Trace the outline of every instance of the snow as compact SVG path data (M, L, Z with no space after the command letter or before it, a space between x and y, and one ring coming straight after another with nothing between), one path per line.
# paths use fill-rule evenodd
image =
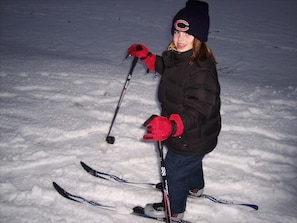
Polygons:
M141 125L151 114L159 114L156 92L159 77L146 73L144 65L138 62L111 133L116 138L115 145L108 144L104 141L133 58L125 59L127 49L132 43L141 42L149 46L152 52L160 54L167 46L171 39L170 28L171 20L177 11L184 6L185 0L114 0L104 1L88 0L84 1L74 0L2 0L0 4L0 126L1 132L0 155L0 222L67 222L151 222L151 220L130 216L128 207L161 201L161 193L139 188L134 188L101 180L87 174L80 166L80 160L99 170L108 172L133 181L159 182L159 162L155 144L143 142L141 138L145 131ZM194 222L207 223L243 223L258 222L291 223L297 221L297 167L296 163L297 153L297 78L296 74L297 44L297 3L293 0L279 1L275 0L247 1L225 0L209 0L211 20L209 43L217 58L221 88L223 126L217 149L205 157L204 164L206 186L204 192L222 199L258 204L261 209L251 212L248 208L215 204L205 200L189 200L185 218ZM78 204L62 198L52 187L53 180L70 191L100 202L118 206L116 213Z

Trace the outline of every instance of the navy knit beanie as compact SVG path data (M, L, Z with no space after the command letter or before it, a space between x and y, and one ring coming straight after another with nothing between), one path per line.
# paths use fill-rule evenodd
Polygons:
M175 30L182 31L186 32L193 36L202 42L207 42L209 29L209 20L208 5L206 2L194 0L190 0L186 2L186 7L180 10L175 16L173 20L171 32L173 36L173 34Z

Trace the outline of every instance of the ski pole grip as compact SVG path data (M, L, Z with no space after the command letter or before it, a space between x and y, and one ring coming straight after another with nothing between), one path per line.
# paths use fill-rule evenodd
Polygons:
M143 50L143 47L141 45L137 45L136 48L137 51L139 51ZM129 53L128 53L125 58L126 59L130 56Z
M129 73L131 76L132 74L134 69L138 61L138 59L139 58L135 57L133 59Z
M143 50L143 47L141 45L137 45L136 48L137 51L139 51Z

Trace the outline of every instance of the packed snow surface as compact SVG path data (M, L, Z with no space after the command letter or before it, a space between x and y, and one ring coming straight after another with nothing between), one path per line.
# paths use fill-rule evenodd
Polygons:
M111 173L132 181L159 183L159 159L155 144L141 141L145 130L141 125L151 114L160 114L156 97L159 75L147 74L145 66L139 62L135 69L111 133L115 138L115 144L109 144L104 141L133 58L125 59L127 47L136 42L145 43L153 53L161 54L171 40L171 20L177 11L184 6L185 0L83 0L0 0L0 140L0 222L7 223L74 222L102 222L106 223L125 222L151 222L151 220L128 215L128 207L161 201L161 192L117 184L92 177L81 168L80 161L84 161L95 169ZM210 7L211 25L208 44L213 50L217 59L221 89L223 125L217 148L204 159L204 168L206 184L205 193L221 199L258 204L260 209L256 212L244 207L215 204L205 199L188 200L185 219L201 223L292 223L297 221L297 99L297 2L293 0L223 0L209 0ZM74 194L79 194L99 202L118 206L117 213L86 206L64 199L52 187L53 180Z

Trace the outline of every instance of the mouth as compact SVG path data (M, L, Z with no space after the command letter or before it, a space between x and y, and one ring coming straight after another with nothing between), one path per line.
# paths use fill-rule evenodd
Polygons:
M186 47L186 45L184 44L177 43L177 48L182 49Z

